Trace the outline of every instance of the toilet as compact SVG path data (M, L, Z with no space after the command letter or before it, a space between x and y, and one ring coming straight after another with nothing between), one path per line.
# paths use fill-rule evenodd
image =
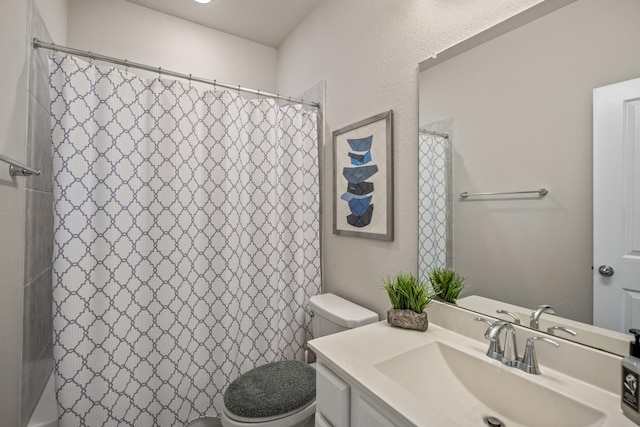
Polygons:
M303 427L315 413L315 370L312 366L300 361L278 361L259 366L241 375L229 385L224 395L224 408L221 420L223 427ZM328 293L310 297L310 306L313 316L312 323L313 337L317 338L379 321L378 315L372 311L332 294Z

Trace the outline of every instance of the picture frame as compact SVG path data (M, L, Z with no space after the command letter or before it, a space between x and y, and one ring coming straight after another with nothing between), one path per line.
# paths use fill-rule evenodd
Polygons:
M393 132L392 125L393 111L389 110L340 129L333 132L333 234L389 241L394 239L393 205Z

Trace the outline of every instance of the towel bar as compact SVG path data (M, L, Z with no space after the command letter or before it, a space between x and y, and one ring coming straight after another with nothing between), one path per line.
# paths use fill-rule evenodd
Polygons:
M0 161L4 161L10 165L9 168L10 176L23 176L40 175L41 172L31 168L21 163L7 157L3 155L0 155Z
M474 193L464 192L460 194L460 197L464 199L468 197L479 196L488 196L501 195L524 194L538 193L541 197L546 195L550 192L544 187L537 190L520 191L502 192L494 192Z

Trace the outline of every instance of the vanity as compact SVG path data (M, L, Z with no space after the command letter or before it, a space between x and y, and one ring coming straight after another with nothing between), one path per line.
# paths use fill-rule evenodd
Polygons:
M558 338L559 348L539 344L537 349L541 375L532 375L487 357L489 342L484 336L487 324L475 320L476 314L447 304L435 302L427 309L431 322L427 332L420 332L395 328L384 321L310 341L309 346L317 353L317 398L316 427L474 426L496 425L513 426L631 426L635 425L621 413L619 392L620 357ZM515 325L518 347L524 351L524 341L537 333Z
M425 333L394 328L384 321L310 341L309 346L317 355L316 426L350 427L407 426L526 426L530 427L635 426L620 410L621 356L628 354L629 328L640 328L640 294L636 273L622 277L623 266L631 261L640 262L640 235L625 246L626 253L603 254L602 229L593 225L602 217L602 209L619 204L602 202L598 192L602 175L595 172L624 169L620 167L601 168L594 150L594 89L640 77L640 58L632 53L640 32L636 20L640 7L638 1L561 0L543 2L420 63L418 169L419 180L418 277L424 280L432 267L450 266L469 279L457 306L434 301L428 309L430 327ZM527 342L535 348L537 362L522 363ZM628 210L627 223L640 230L637 211ZM497 352L485 336L509 345ZM637 191L627 205L640 206ZM627 231L612 233L603 237L632 235ZM622 139L608 138L610 148Z

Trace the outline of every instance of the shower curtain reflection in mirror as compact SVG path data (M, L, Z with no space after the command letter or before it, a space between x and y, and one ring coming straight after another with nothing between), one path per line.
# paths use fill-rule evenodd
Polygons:
M453 183L452 148L452 132L453 120L449 119L420 127L418 148L419 152L418 191L419 212L418 260L418 278L422 281L428 280L428 271L434 268L453 267L453 209L452 195Z

